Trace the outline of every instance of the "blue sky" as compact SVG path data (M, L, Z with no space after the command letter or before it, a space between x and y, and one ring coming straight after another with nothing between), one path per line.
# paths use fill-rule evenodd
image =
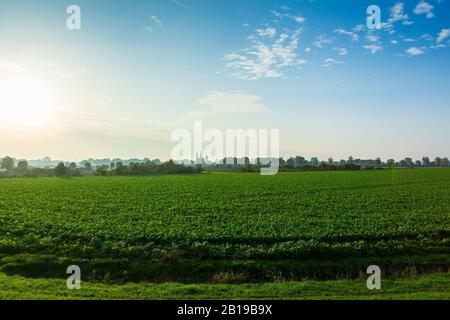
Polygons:
M201 120L208 128L280 128L282 154L341 158L352 156L366 158L395 158L449 155L450 75L450 0L409 1L317 0L278 1L232 0L87 1L21 1L0 0L0 83L6 87L9 80L29 76L48 90L53 107L45 109L51 119L38 127L31 122L9 121L12 112L6 99L0 96L0 107L4 124L0 130L0 155L8 153L17 157L40 158L46 155L56 158L79 160L90 157L147 157L168 159L171 150L170 133L177 128L191 129L194 120ZM69 32L66 27L66 7L77 4L82 12L82 30ZM381 8L382 30L366 30L366 7L375 3ZM35 92L33 85L27 85L22 94L36 101L28 91Z

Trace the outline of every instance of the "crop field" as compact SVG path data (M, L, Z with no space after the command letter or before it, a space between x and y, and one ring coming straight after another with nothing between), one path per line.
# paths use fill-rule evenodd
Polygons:
M66 265L80 264L89 279L107 282L146 281L160 282L169 281L219 283L259 282L279 280L326 279L355 278L371 263L382 265L394 275L437 271L446 273L450 265L450 168L340 172L313 172L281 173L273 177L239 173L217 173L182 176L49 178L0 180L0 272L31 277L64 278Z

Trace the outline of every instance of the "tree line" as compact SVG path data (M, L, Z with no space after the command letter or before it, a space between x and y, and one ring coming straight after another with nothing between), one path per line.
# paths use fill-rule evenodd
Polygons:
M422 160L414 160L408 157L399 161L393 159L389 159L384 163L380 158L372 159L355 159L351 156L346 160L342 159L336 162L332 157L325 161L320 161L317 157L313 157L309 160L301 156L286 158L278 158L279 169L282 171L297 170L359 170L395 168L437 167L446 167L450 166L448 157L436 157L433 161L428 157L423 157ZM250 172L256 171L270 163L271 159L257 159L252 162L248 157L243 158L226 158L221 160L219 164L210 165L203 163L203 165L206 169L211 168L218 170L237 170Z
M248 158L226 158L216 163L208 163L203 160L182 164L172 161L162 162L158 159L154 160L149 159L128 161L106 162L102 160L103 164L94 166L88 161L83 161L78 164L74 162L60 162L54 167L34 167L29 165L27 160L15 160L9 156L0 159L0 177L39 177L88 176L92 175L105 176L159 175L164 174L192 174L204 171L229 171L256 172L268 165L271 159L256 159L252 161ZM436 157L433 161L428 157L424 157L420 160L414 160L408 157L399 161L392 159L383 162L380 158L364 160L351 157L337 161L331 158L326 161L320 161L316 156L308 160L301 156L287 158L278 158L280 171L305 170L352 170L396 168L441 167L449 167L450 163L447 157Z
M142 162L123 164L121 161L116 163L112 162L108 165L92 166L90 162L83 161L81 166L73 162L68 163L62 162L58 163L55 167L38 168L29 166L27 160L22 160L18 161L16 166L13 158L8 156L0 160L0 177L65 177L90 176L94 175L99 176L118 176L174 174L193 174L202 172L202 166L196 166L192 167L178 164L171 160L166 162L153 161L149 160Z

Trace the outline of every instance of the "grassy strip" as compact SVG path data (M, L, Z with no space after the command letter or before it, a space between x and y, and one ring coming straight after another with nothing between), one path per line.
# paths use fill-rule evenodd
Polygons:
M353 280L325 281L284 282L273 283L232 285L193 284L166 283L162 284L147 283L116 285L99 284L83 282L81 290L68 290L64 279L29 279L18 276L10 276L0 273L0 299L130 299L134 300L143 299L303 299L362 299L428 299L450 299L450 273L394 279L390 278L382 278L382 290L371 291L366 288L365 278Z

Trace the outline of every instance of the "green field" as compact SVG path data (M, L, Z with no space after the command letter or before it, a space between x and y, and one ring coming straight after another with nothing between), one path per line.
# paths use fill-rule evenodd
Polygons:
M312 280L357 279L369 264L379 264L386 275L395 277L447 272L450 264L450 169L435 169L281 173L272 177L241 173L134 177L106 177L11 179L0 180L0 270L6 278L17 275L33 278L60 279L66 277L65 269L70 263L82 266L84 280L111 283L145 281L158 282L171 281L195 283L232 283Z

